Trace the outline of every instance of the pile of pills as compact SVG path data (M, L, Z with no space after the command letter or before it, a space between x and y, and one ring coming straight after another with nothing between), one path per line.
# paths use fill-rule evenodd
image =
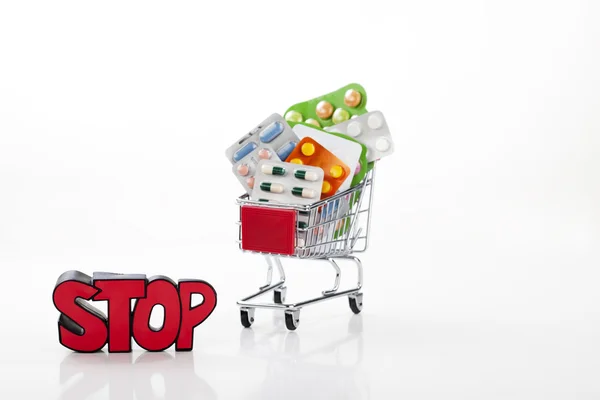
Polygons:
M361 141L368 149L366 156L368 161L371 162L378 160L393 153L394 147L390 132L385 119L381 112L377 111L365 114L346 122L330 127L325 128L326 131L344 134Z
M288 161L293 164L304 165L309 165L318 167L324 172L324 178L321 192L323 198L329 197L338 190L350 175L351 169L337 157L311 137L305 137L299 143L292 153L288 156Z
M335 91L304 102L298 103L288 108L284 115L286 120L292 127L296 124L302 122L322 128L338 124L348 120L354 116L360 115L366 113L366 103L367 101L366 92L362 86L357 84L351 84Z
M268 145L261 144L257 147L249 154L234 164L232 170L240 182L244 187L248 193L251 193L255 182L255 175L257 170L257 166L260 160L278 159L273 148Z
M261 160L258 164L256 177L256 184L252 192L251 197L259 201L271 201L279 203L296 204L311 204L319 200L324 181L323 180L324 174L322 169L315 167L302 165L291 163L266 160Z
M361 85L353 83L321 96L292 105L283 115L272 114L227 149L226 156L232 166L232 171L244 188L252 201L295 205L312 204L346 190L361 183L376 161L393 153L394 145L386 120L380 111L367 112L367 93Z
M268 159L285 160L297 145L298 139L291 128L279 114L273 114L240 139L226 150L226 156L233 165L233 171L246 190L249 195L254 187L254 178L256 165L260 159Z
M366 170L367 163L366 156L367 148L351 137L338 133L330 133L302 123L298 123L293 129L300 139L311 138L320 144L322 148L326 149L337 157L350 168L351 173L346 175L344 181L338 190L343 192L363 180Z

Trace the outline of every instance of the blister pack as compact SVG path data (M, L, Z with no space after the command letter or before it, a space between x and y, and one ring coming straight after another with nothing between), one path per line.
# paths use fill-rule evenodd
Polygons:
M325 148L349 167L350 173L345 178L344 183L336 190L343 191L351 187L354 177L354 173L358 170L364 176L366 169L360 166L360 159L364 149L360 143L311 127L301 124L297 124L293 129L297 136L301 139L308 137L316 140L319 144ZM366 158L365 163L366 166Z
M256 172L258 164L260 160L269 160L280 161L280 160L275 151L270 145L262 144L261 142L255 150L233 165L232 170L240 182L244 187L247 193L251 195L254 185Z
M296 123L303 122L320 127L331 126L345 121L356 115L360 115L366 113L367 94L364 88L358 84L354 83L345 86L335 91L313 99L296 104L288 108L284 115L289 124L293 127Z
M318 167L324 171L324 177L321 194L321 200L333 195L345 182L350 175L351 177L351 168L335 155L311 137L306 137L301 139L298 145L290 155L286 161L294 164Z
M251 197L254 201L273 201L288 204L297 204L306 205L319 201L323 184L324 173L321 168L278 161L268 160L260 160L257 166L257 172L255 176L255 182Z
M307 229L309 221L309 212L298 212L297 230L296 235L297 246L302 247L307 246Z
M240 139L226 150L226 156L232 164L235 164L254 151L262 144L269 145L276 153L280 160L285 160L298 143L297 137L287 122L280 115L275 113L270 116L251 131Z
M359 116L351 120L330 127L326 127L325 130L332 133L339 133L347 135L366 145L368 150L366 159L370 162L378 160L393 153L394 151L394 144L387 124L383 114L379 111L374 111Z

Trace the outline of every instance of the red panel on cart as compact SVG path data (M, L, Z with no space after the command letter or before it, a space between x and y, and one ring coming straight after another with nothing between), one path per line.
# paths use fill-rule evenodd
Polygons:
M289 255L293 255L295 248L296 218L296 214L295 210L269 208L267 207L241 206L241 212L242 234L242 249L246 250Z

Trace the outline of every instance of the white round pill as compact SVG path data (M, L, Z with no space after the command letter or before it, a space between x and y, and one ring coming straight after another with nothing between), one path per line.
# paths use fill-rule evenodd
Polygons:
M348 124L347 129L347 134L350 136L355 137L361 134L362 132L362 127L360 123L358 122L352 122Z
M376 144L375 146L378 151L383 152L388 151L391 146L391 145L388 139L384 137L380 137L376 142Z
M379 114L373 114L369 116L368 121L368 126L372 129L377 129L381 128L383 124L383 120Z

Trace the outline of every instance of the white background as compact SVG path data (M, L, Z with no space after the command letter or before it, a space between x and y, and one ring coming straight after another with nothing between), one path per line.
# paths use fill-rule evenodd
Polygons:
M345 1L98 2L64 1L4 1L0 8L0 301L3 308L0 356L0 399L123 399L182 398L396 399L591 399L600 396L600 212L600 3L596 1ZM253 330L242 330L235 301L264 282L263 260L237 251L235 197L243 192L223 154L226 147L273 112L283 113L289 105L329 92L352 81L365 85L369 96L368 109L384 111L396 141L396 154L380 162L376 183L371 248L362 258L365 266L364 312L355 318L343 298L302 310L299 331L287 333L280 315L258 310ZM68 269L156 274L206 279L218 289L218 305L213 315L197 330L193 354L149 354L137 349L132 355L76 355L59 346L51 293L58 275ZM293 262L288 271L290 298L314 294L332 284L333 271L317 263Z

